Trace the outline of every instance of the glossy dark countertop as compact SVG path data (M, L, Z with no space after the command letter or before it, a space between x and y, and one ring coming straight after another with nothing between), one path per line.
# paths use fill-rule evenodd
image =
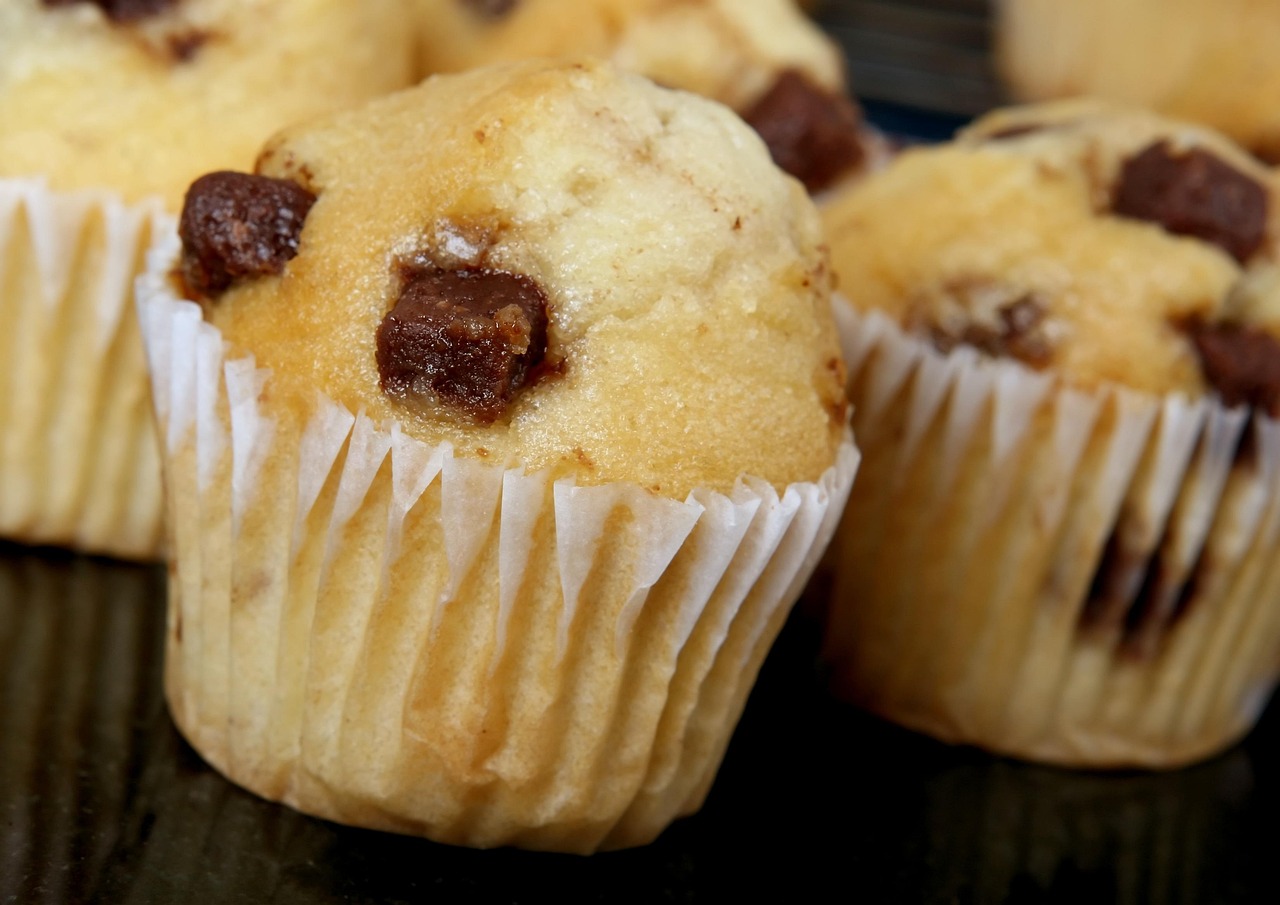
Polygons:
M1273 709L1246 744L1205 765L1167 774L1093 775L1033 767L939 745L879 722L827 698L815 659L816 633L802 615L794 616L768 660L706 807L643 849L584 858L503 851L477 852L333 825L257 799L217 776L178 736L162 707L159 663L163 612L163 570L0 546L0 903L290 903L531 902L550 895L563 902L711 902L735 897L787 901L825 900L827 888L858 903L1232 903L1280 901L1280 713Z

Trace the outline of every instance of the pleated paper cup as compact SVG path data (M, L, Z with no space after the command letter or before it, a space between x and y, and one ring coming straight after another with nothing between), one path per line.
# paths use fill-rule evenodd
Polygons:
M126 558L157 558L163 534L159 451L149 399L149 387L133 301L133 286L153 237L174 229L158 203L128 205L106 192L54 192L38 180L0 179L0 402L0 536L28 543L65 546Z
M225 359L221 336L195 304L175 298L164 275L175 251L171 247L139 283L139 301L164 444L174 559L165 684L174 719L195 748L227 777L261 795L328 819L477 847L508 845L582 853L648 843L674 818L697 810L710 786L761 661L835 528L858 458L847 439L834 466L815 483L793 484L779 494L766 482L744 477L728 495L697 489L681 502L621 482L592 487L454 455L449 445L430 446L320 396L301 418L271 408L270 377L249 359Z
M1032 760L1081 767L1171 767L1213 755L1250 731L1276 683L1280 653L1280 422L1203 399L1148 396L1114 386L1087 392L1011 361L985 359L966 347L944 355L877 312L862 314L836 301L864 464L831 553L838 574L824 644L843 696L894 721L940 738Z

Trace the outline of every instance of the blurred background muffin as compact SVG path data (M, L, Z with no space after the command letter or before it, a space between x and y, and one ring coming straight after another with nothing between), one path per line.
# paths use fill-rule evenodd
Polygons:
M414 0L419 14L423 73L458 71L490 63L535 57L596 56L647 77L662 85L691 91L724 103L744 117L765 140L778 164L815 192L830 187L843 178L861 173L885 152L877 137L863 127L859 109L849 95L840 49L796 7L795 0L694 0L675 4L661 0L514 0L510 2L477 2L473 0Z
M118 556L149 559L161 553L161 483L143 360L132 302L132 283L153 240L169 231L190 179L212 168L251 166L257 149L270 133L289 123L403 86L412 78L412 39L405 33L403 0L377 0L358 4L328 0L103 0L96 2L10 0L0 6L0 343L0 535L31 543L68 545Z
M878 713L939 737L1033 759L1078 766L1173 766L1215 753L1250 729L1275 684L1280 635L1280 566L1273 557L1280 515L1275 463L1280 460L1280 337L1274 173L1226 140L1204 129L1134 110L1074 102L994 113L945 146L912 149L824 212L839 284L856 435L867 457L833 555L838 584L825 643L843 693Z
M264 140L286 124L351 105L410 83L413 51L404 30L404 0L275 0L102 0L98 2L11 0L0 7L0 164L0 177L39 177L55 190L108 189L129 203L158 195L169 211L177 212L187 185L196 175L221 168L249 166Z
M1280 62L1275 49L1280 46L1280 2L1273 0L996 0L999 67L1015 96L1024 100L1043 100L1074 95L1092 95L1143 105L1175 116L1210 124L1269 161L1280 160Z

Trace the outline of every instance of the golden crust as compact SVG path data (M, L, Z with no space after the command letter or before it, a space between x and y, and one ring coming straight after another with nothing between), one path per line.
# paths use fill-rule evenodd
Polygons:
M131 25L113 24L91 3L48 9L37 0L5 0L0 11L0 176L44 176L55 190L109 187L130 201L157 194L175 211L191 178L205 171L228 167L248 168L260 144L282 125L342 108L408 84L412 76L412 37L405 35L403 0L271 0L184 0L161 15Z
M519 0L507 14L488 19L463 0L416 0L422 38L422 66L424 73L458 71L488 64L536 57L597 56L665 85L691 91L742 110L764 94L783 70L796 68L833 93L844 91L843 62L838 48L796 8L794 0Z
M300 250L281 275L241 284L213 305L210 316L233 346L273 372L274 402L305 417L318 390L379 422L393 419L418 440L453 443L458 454L552 470L587 484L626 480L679 499L697 485L725 491L743 474L754 474L776 485L815 480L831 465L843 431L843 373L829 311L829 274L817 214L800 186L774 169L761 142L730 112L700 98L659 88L600 63L529 62L427 81L419 87L278 136L260 158L261 173L300 179L319 195L302 232ZM374 352L376 328L395 301L397 264L412 259L443 267L482 265L525 275L538 283L550 302L550 355L564 359L564 373L543 379L516 398L508 418L483 426L444 408L424 410L396 402L381 393Z
M1264 325L1274 320L1278 224L1274 173L1211 131L1148 114L1085 100L1000 111L980 120L950 145L908 151L884 172L834 201L824 212L841 292L859 309L882 309L910 328L994 323L998 307L1029 298L1046 314L1037 328L1046 357L1039 366L1052 366L1077 385L1091 387L1110 382L1152 392L1204 393L1206 387L1195 352L1180 323L1224 318ZM1172 234L1155 223L1114 215L1109 211L1110 194L1124 160L1162 138L1181 148L1202 148L1263 186L1271 200L1266 242L1244 267L1215 244Z

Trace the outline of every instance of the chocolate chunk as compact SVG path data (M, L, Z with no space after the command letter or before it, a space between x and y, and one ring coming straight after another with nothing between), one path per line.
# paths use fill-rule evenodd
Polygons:
M1117 215L1155 222L1174 234L1195 237L1217 245L1243 264L1265 242L1268 213L1268 197L1264 186L1201 148L1175 150L1168 141L1158 141L1124 163L1113 197L1112 209Z
M179 0L43 0L44 5L50 7L60 7L82 2L91 2L101 8L112 21L120 23L134 22L160 14L176 4Z
M1280 417L1280 343L1275 336L1257 327L1226 323L1211 324L1197 322L1188 325L1187 331L1198 353L1205 378L1228 406L1246 405Z
M279 273L298 252L299 235L316 196L292 181L240 173L224 171L205 175L193 183L186 196L179 227L183 245L182 270L188 289L200 295L210 296L222 292L236 279Z
M1131 659L1148 660L1157 655L1172 632L1195 603L1204 568L1203 557L1191 574L1179 579L1167 565L1161 551L1168 545L1168 538L1163 538L1152 550L1137 549L1122 541L1118 528L1108 540L1094 577L1087 601L1081 612L1079 626L1081 631L1106 637L1119 632L1120 652Z
M1044 307L1030 295L998 308L1000 324L995 328L980 324L968 324L958 335L937 325L930 327L930 335L935 347L944 352L950 352L959 344L972 346L989 355L1015 358L1034 368L1045 368L1052 359L1052 348L1040 329L1046 313Z
M479 15L489 19L496 19L501 18L510 13L517 6L518 0L458 0L464 5Z
M188 30L174 33L167 36L166 41L167 48L171 57L178 62L190 62L209 41L212 37L209 32L197 30Z
M400 298L377 330L377 359L383 392L404 401L439 402L469 415L481 423L489 423L502 415L518 390L528 383L545 356L547 343L546 297L530 278L510 273L483 269L426 269L410 272Z
M797 70L785 70L770 89L742 117L751 125L766 143L775 162L779 167L802 181L810 192L815 192L831 184L839 176L862 161L865 154L860 131L860 112L850 98L826 91Z

